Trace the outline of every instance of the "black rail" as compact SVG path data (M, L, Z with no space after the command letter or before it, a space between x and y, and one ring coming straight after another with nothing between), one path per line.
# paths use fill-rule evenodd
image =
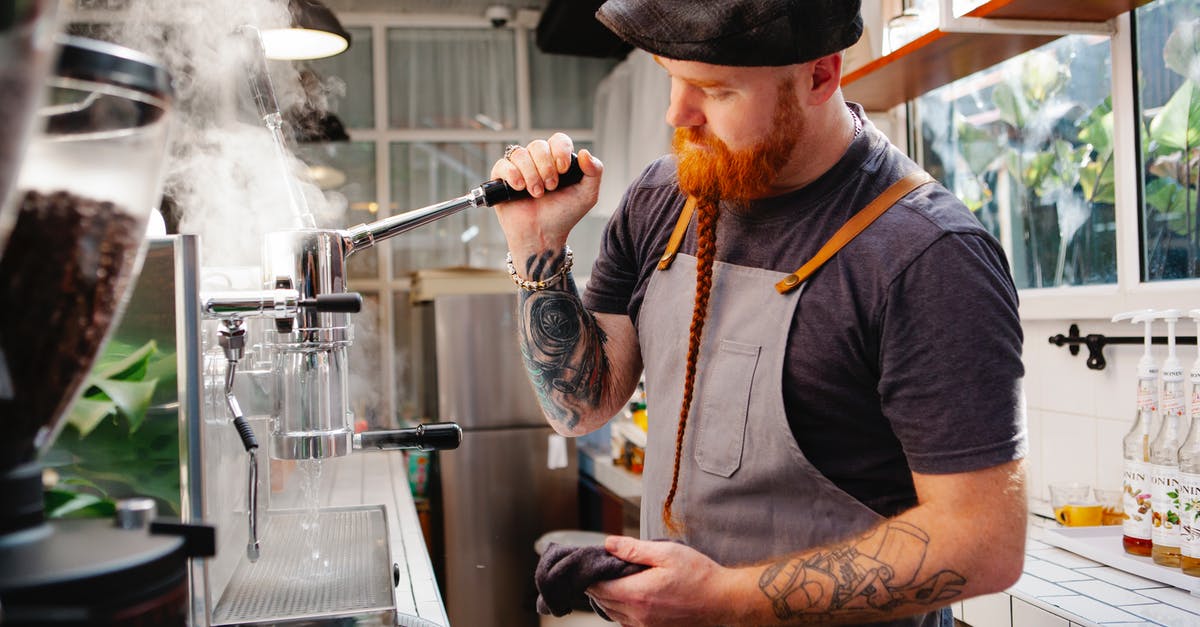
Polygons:
M1103 354L1103 348L1107 345L1122 344L1143 345L1145 336L1108 336L1101 334L1095 334L1081 335L1078 325L1071 324L1067 335L1059 334L1050 337L1049 342L1059 347L1068 346L1072 355L1078 355L1080 351L1080 345L1086 345L1089 353L1086 363L1088 368L1094 370L1103 370L1106 366L1106 361ZM1193 336L1177 336L1175 340L1177 345L1197 345L1197 338ZM1152 336L1152 345L1168 345L1168 338L1164 336Z

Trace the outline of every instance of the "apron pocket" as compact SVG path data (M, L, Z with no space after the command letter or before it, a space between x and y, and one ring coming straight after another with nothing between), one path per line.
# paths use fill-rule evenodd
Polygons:
M761 346L723 340L714 358L702 395L701 419L697 429L695 459L700 468L708 473L728 478L740 467L753 379L761 350Z

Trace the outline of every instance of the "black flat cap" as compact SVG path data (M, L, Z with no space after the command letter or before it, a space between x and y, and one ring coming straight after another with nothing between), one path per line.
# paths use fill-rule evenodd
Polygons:
M779 66L806 62L851 47L862 35L863 23L860 13L861 0L607 0L596 14L597 19L627 42L653 54L672 59L735 66Z

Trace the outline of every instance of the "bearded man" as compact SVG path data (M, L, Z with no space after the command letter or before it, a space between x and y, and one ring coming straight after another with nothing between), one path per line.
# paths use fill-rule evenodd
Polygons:
M622 625L860 624L951 625L949 603L1007 588L1022 572L1026 519L1022 464L1026 446L1018 299L1002 249L958 200L895 148L840 91L843 52L863 31L858 0L608 0L596 16L623 39L653 54L672 80L667 122L676 129L672 154L650 165L630 187L608 226L583 299L571 277L567 234L596 201L602 163L580 150L581 183L554 192L574 146L562 133L510 151L492 173L533 196L496 209L511 252L510 272L520 288L521 345L528 370L550 424L566 436L591 432L620 411L644 370L650 427L643 482L641 539L609 537L606 551L646 570L587 588L596 606Z

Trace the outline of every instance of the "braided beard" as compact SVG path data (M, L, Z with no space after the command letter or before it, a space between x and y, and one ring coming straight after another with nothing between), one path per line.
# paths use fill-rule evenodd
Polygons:
M794 81L786 80L779 85L777 101L770 134L763 140L745 150L733 151L722 140L699 129L687 127L675 129L672 145L673 151L676 156L680 189L687 195L712 202L731 201L739 204L769 195L772 183L776 180L795 148L799 133L803 126L803 113L794 94Z
M784 80L780 85L772 133L763 141L745 150L733 152L722 141L694 129L682 128L676 130L672 146L677 157L680 189L697 200L697 264L696 291L685 365L684 391L678 421L671 483L661 513L665 528L672 537L681 539L686 531L684 523L675 514L673 507L678 488L687 423L693 398L702 336L709 304L716 251L716 236L718 208L721 199L741 204L753 199L766 196L794 149L802 122L802 115L793 93L793 82Z

